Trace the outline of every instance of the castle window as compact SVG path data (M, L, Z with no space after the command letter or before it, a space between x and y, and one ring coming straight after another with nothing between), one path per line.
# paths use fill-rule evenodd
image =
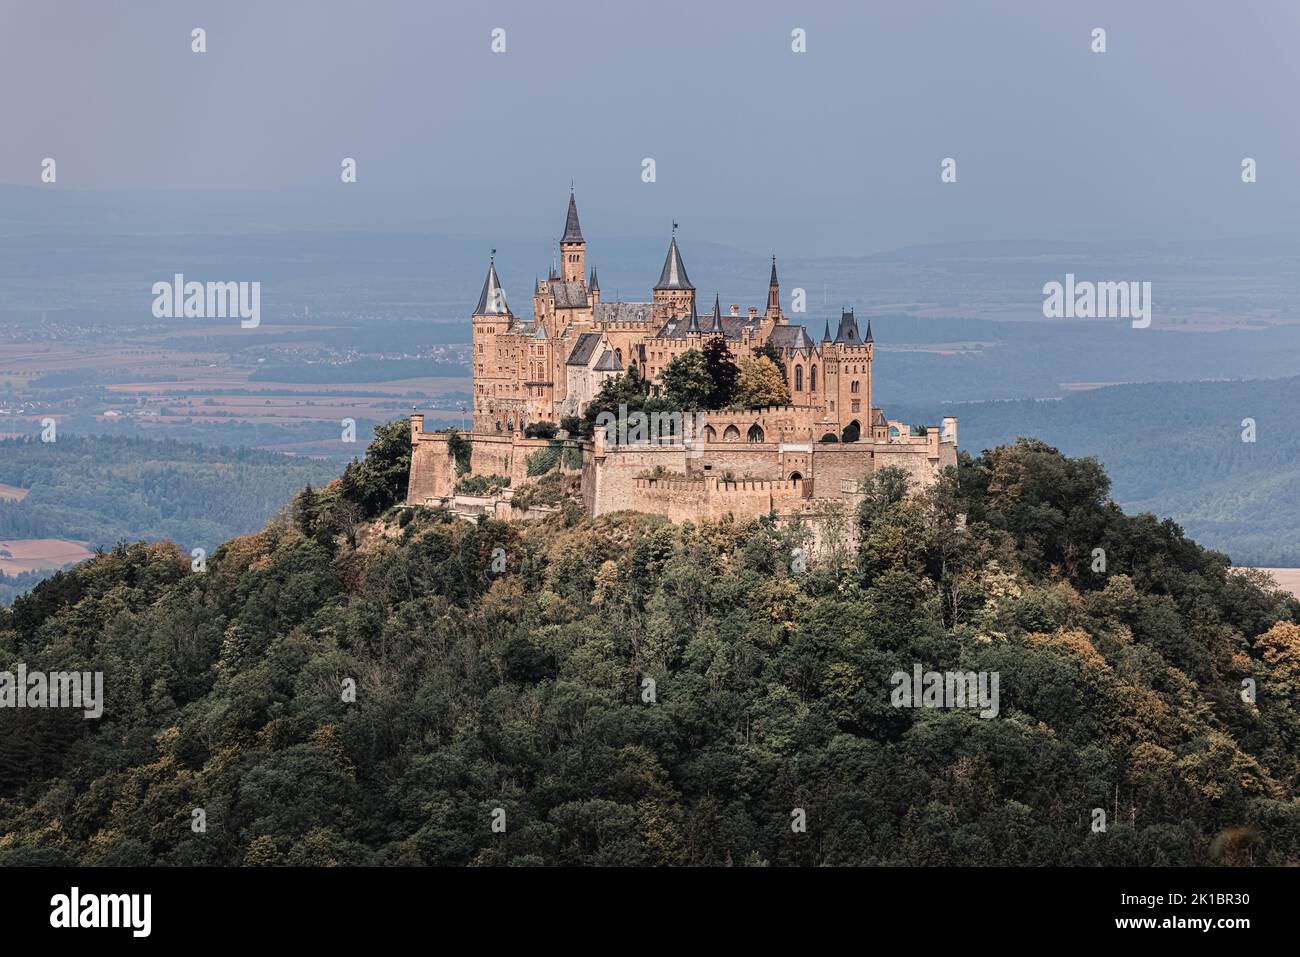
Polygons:
M795 392L803 392L803 368L800 366L796 366L795 371Z
M815 392L817 389L817 367L813 364L810 368L810 383L809 390Z
M852 394L856 394L860 392L860 381L854 380L851 384L850 390Z
M747 436L748 442L753 444L762 443L764 440L764 433L762 429L758 424L754 424L749 430Z
M728 425L724 432L723 441L726 442L735 442L739 441L740 435L738 428L733 425Z

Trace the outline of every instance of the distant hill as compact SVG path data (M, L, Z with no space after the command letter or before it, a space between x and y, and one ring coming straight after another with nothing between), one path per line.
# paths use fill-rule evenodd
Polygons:
M0 539L65 539L89 543L89 548L110 548L119 541L172 539L188 551L197 546L209 551L231 536L259 529L296 490L309 483L327 482L338 474L338 464L249 449L232 449L168 441L62 434L53 444L26 439L0 440L0 484L28 490L22 498L0 497ZM0 603L34 583L31 574L18 581L0 575Z
M1021 435L1042 436L1066 454L1095 456L1112 476L1114 498L1128 511L1148 511L1177 520L1197 542L1228 553L1235 564L1300 567L1300 431L1295 424L1295 401L1300 392L1300 377L1226 382L1173 382L1109 387L1066 395L1062 400L889 405L886 412L913 421L938 422L945 413L959 416L959 446L974 453L1011 442ZM1255 420L1255 442L1242 442L1243 419Z

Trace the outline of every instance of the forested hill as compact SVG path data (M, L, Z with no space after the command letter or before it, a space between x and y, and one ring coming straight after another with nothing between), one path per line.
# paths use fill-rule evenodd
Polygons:
M1126 515L1108 502L1108 481L1097 465L1028 441L967 458L932 491L905 499L892 472L876 479L858 516L862 541L830 561L795 562L801 532L761 522L679 525L629 513L589 520L574 506L544 522L468 524L439 512L390 509L401 487L406 446L399 423L327 492L300 494L286 522L225 543L197 573L179 550L162 544L121 547L43 583L0 615L0 659L32 668L102 670L107 701L99 721L66 711L0 709L0 865L33 864L925 864L1300 864L1300 605L1189 541L1173 523ZM916 667L999 676L1000 708L988 719L969 708L898 708L891 701L891 675Z

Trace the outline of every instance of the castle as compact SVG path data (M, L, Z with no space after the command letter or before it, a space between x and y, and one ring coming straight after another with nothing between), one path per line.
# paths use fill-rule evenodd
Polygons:
M470 474L509 476L511 490L529 481L527 461L554 440L524 437L527 426L545 422L558 428L567 416L580 416L605 380L623 375L634 365L654 395L662 391L661 375L672 359L720 338L736 363L763 347L780 357L791 398L788 406L710 411L687 416L696 428L631 443L598 427L590 440L563 440L574 454L558 467L579 477L583 500L591 515L624 509L663 514L675 520L703 517L818 514L830 502L855 502L863 478L890 465L905 469L914 487L927 485L956 460L956 418L945 418L942 426L916 429L886 418L872 403L873 336L869 319L862 333L852 311L843 311L833 333L828 319L819 342L783 313L775 255L763 310L733 305L724 313L717 295L708 314L702 315L673 229L664 264L648 302L603 301L596 270L587 271L587 251L572 190L556 265L534 286L531 321L513 314L491 257L480 296L471 318L473 398ZM423 415L412 415L412 458L407 504L453 504L457 474L447 432L423 432ZM491 503L491 510L509 514L510 489Z

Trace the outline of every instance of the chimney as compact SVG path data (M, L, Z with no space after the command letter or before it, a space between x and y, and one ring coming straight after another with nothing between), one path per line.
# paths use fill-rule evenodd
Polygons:
M730 307L730 317L738 317L740 308L738 304L732 304Z

